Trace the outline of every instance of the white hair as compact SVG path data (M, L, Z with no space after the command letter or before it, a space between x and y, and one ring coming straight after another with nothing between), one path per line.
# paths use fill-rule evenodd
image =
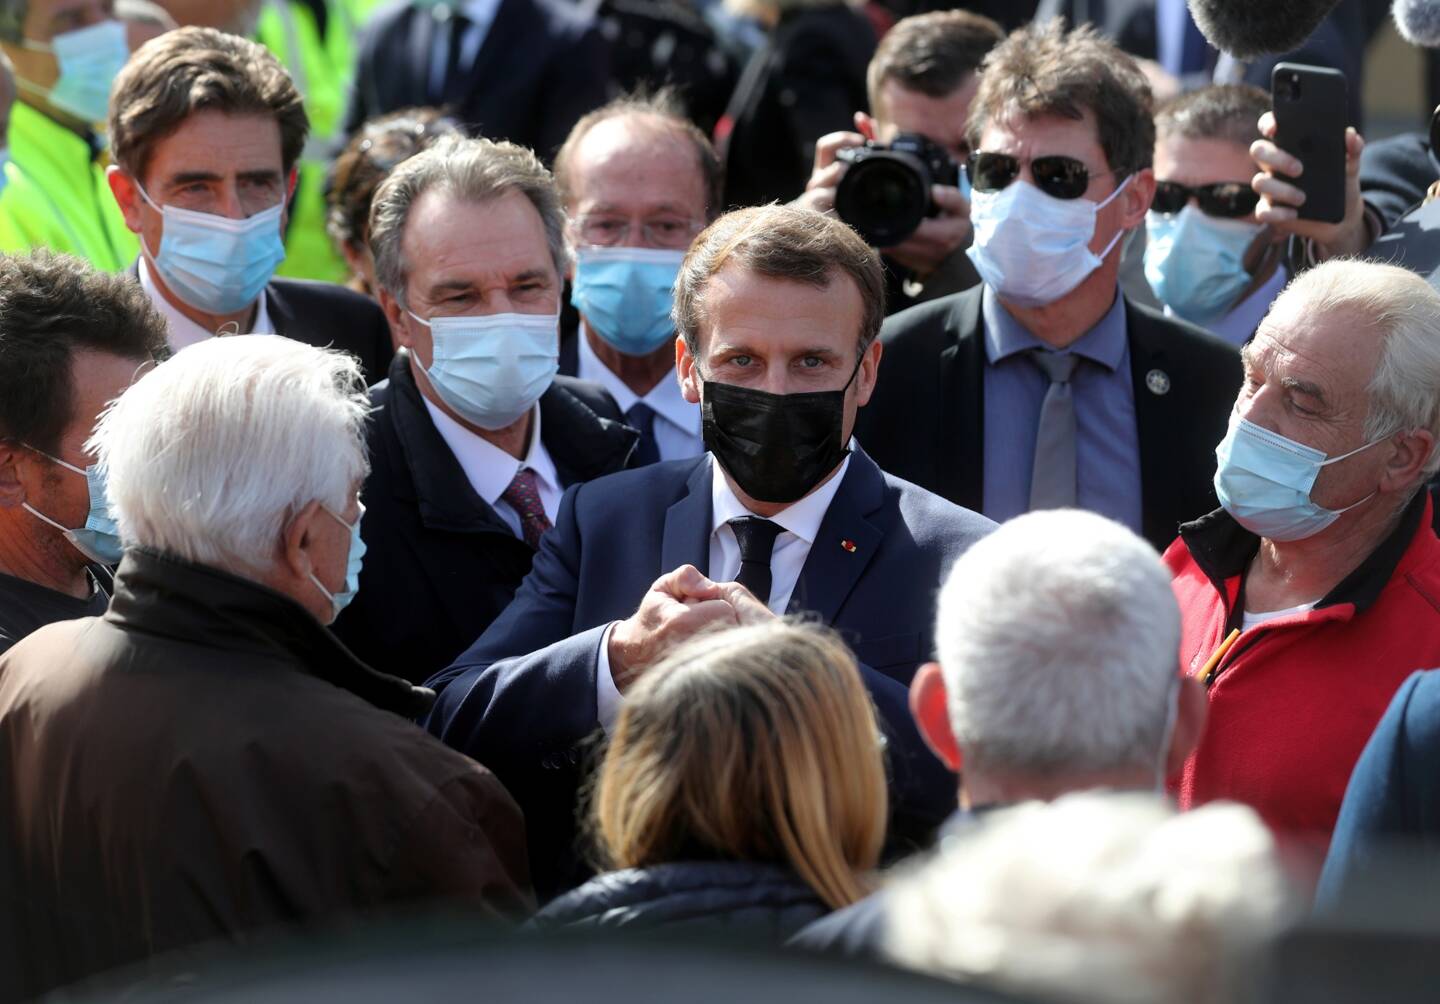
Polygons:
M1364 427L1365 440L1372 441L1406 430L1422 429L1431 433L1440 445L1440 295L1419 275L1397 266L1336 258L1298 275L1276 299L1272 312L1294 301L1312 316L1367 324L1382 340L1380 357L1368 388L1369 406ZM1414 488L1415 492L1440 468L1440 449L1433 449Z
M316 500L341 514L367 467L362 436L368 405L358 361L345 353L316 348L274 334L215 337L183 350L136 382L103 414L88 446L107 470L108 493L123 543L151 548L185 559L243 573L262 573L272 567L285 525L299 509Z
M1161 795L1091 791L996 812L945 841L939 854L896 880L885 893L888 955L907 968L1051 1000L1113 1004L1229 1004L1258 997L1259 965L1268 942L1296 917L1298 903L1281 867L1272 836L1253 811L1237 804L1216 803L1178 814Z
M937 650L949 699L950 720L967 768L997 772L1056 774L1156 767L1164 757L1178 689L1179 614L1166 571L1152 548L1125 527L1099 516L1076 510L1051 510L1019 516L970 548L954 565L939 597L936 630Z

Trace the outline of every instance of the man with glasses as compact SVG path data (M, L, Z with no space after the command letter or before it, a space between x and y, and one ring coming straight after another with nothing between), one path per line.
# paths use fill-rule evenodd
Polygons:
M219 334L275 333L314 345L338 348L357 356L370 382L380 379L393 352L386 318L371 299L336 285L272 278L283 258L288 196L294 191L297 162L309 127L301 98L290 77L268 51L253 42L208 28L188 27L167 33L143 46L116 79L109 122L113 159L107 180L128 228L140 237L140 256L132 270L167 322L169 348L175 352Z
M360 534L368 548L357 598L336 621L335 632L352 651L370 664L420 682L447 665L480 635L510 602L559 510L565 489L630 465L638 438L602 387L557 375L560 298L570 259L563 211L550 174L531 151L510 143L447 137L398 165L374 195L369 231L379 297L400 347L384 381L370 394L374 413L367 432L372 468L363 490L367 510Z
M1156 194L1146 221L1145 274L1151 288L1170 314L1204 327L1237 346L1249 340L1274 299L1289 281L1290 273L1283 260L1283 235L1254 218L1259 197L1250 184L1257 168L1249 153L1250 144L1261 137L1255 123L1271 108L1268 93L1248 85L1216 85L1191 92L1166 103L1157 114L1155 160Z
M120 271L133 259L137 246L106 190L103 142L95 130L105 121L111 85L129 55L125 25L115 17L113 0L0 0L0 49L13 65L18 92L9 127L9 160L4 169L6 189L0 199L0 251L14 253L41 246L82 257L101 270Z
M675 330L671 315L673 282L692 239L712 217L719 203L720 165L711 144L663 92L651 97L622 97L580 119L555 158L555 178L569 220L570 240L578 248L568 301L578 314L561 314L575 322L562 334L560 372L602 385L617 401L628 424L641 433L636 459L640 464L693 457L704 452L699 407L683 398L675 373Z
M1174 538L1179 523L1213 509L1214 446L1222 437L1241 371L1236 351L1199 329L1127 301L1117 286L1124 236L1143 222L1155 191L1150 88L1133 60L1088 27L1068 32L1054 22L1017 30L989 55L970 117L973 246L967 251L984 280L982 286L898 313L885 324L886 372L856 434L882 467L999 522L1033 509L1079 507L1116 519L1162 549Z

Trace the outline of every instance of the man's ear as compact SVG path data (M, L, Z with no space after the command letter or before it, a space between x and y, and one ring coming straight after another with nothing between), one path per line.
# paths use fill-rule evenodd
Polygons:
M1177 775L1189 757L1199 745L1208 715L1208 697L1202 685L1192 677L1187 676L1182 678L1177 694L1177 708L1175 724L1167 753L1165 769L1167 778Z
M677 333L675 344L677 374L684 399L690 403L698 405L701 401L701 385L703 381L694 358L690 353L688 344L683 335Z
M877 336L867 348L861 358L859 371L856 376L857 407L864 407L869 401L878 380L878 372L883 350L881 339Z
M7 508L16 507L28 500L18 465L23 462L21 453L28 452L10 443L0 442L0 507Z
M142 201L137 183L117 165L110 165L106 171L106 181L119 208L127 228L134 233L140 233L142 228L141 214L142 208Z
M410 332L406 312L392 293L377 284L376 295L390 326L393 344L397 347L413 348L413 338Z
M1422 476L1425 463L1429 458L1435 443L1433 433L1423 429L1414 429L1398 436L1397 449L1382 474L1381 489L1392 492L1408 492Z
M309 503L295 514L285 528L281 545L281 558L287 570L297 579L306 579L316 568L310 553L315 541L314 528L316 518L322 511L321 503L317 500Z
M1135 173L1126 189L1118 199L1122 207L1120 226L1124 229L1132 229L1143 224L1152 204L1156 186L1153 168L1144 168Z
M962 755L950 724L947 695L941 669L938 663L930 662L919 668L909 688L909 703L912 714L927 745L951 771L958 773L962 765Z

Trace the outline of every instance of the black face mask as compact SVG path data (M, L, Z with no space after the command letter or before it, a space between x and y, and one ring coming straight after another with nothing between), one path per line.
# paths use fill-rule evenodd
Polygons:
M842 440L845 396L859 369L859 361L849 380L840 390L780 395L708 380L703 381L701 411L704 444L744 493L757 501L788 505L805 496L844 459L849 452Z

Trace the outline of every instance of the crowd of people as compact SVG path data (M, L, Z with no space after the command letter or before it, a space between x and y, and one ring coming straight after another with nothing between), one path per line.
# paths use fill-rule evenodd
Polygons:
M660 4L395 0L0 0L0 521L0 1002L76 987L115 992L271 940L447 910L522 938L666 932L904 969L1041 1002L1264 1000L1281 942L1321 916L1343 924L1440 876L1440 537L1440 295L1423 274L1365 256L1440 180L1440 163L1420 134L1370 144L1336 118L1344 215L1326 223L1305 212L1305 149L1286 150L1255 66L1210 50L1183 3L1139 3L1125 19L1049 3L930 6L802 0ZM1373 5L1344 0L1299 53L1355 72Z

